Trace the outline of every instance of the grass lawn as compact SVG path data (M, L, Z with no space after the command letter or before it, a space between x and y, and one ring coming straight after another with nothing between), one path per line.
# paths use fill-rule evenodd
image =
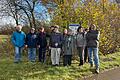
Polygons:
M10 36L6 35L0 35L0 38L8 38Z
M6 39L10 37L11 36L5 35L0 35L0 43L6 41Z
M36 62L34 63L28 62L26 58L23 58L24 61L20 63L17 64L13 63L13 58L11 57L0 57L0 80L76 80L81 78L85 76L89 76L89 75L93 74L93 71L89 69L89 64L87 63L83 66L78 66L78 61L76 64L76 61L73 61L74 65L73 63L72 66L67 67L63 67L62 65L58 67L54 67L50 65L43 64ZM111 54L110 54L106 56L102 56L101 54L100 59L100 71L105 71L103 70L110 69L116 67L120 67L120 52L117 53Z

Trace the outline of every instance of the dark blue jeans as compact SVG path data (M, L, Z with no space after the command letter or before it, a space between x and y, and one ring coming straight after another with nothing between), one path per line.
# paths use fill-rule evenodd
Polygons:
M33 62L35 62L36 56L36 48L28 48L28 59Z
M43 62L45 62L46 54L46 48L39 48L39 62L45 63Z
M21 47L16 47L15 45L15 58L14 62L18 62L21 61L21 56L23 48Z

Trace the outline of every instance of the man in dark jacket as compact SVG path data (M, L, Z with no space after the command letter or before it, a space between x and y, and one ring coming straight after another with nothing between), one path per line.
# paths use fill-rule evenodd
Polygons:
M36 57L36 53L37 41L37 34L35 33L35 29L33 28L31 28L29 33L27 34L26 39L25 47L28 48L28 57L31 62L35 62Z
M46 34L44 30L44 27L40 27L39 31L40 31L38 34L38 40L39 54L39 61L43 63L45 62L45 58L46 52L47 43Z
M57 24L54 28L54 30L51 34L50 39L50 43L51 53L51 57L52 65L55 66L55 65L58 66L59 64L59 62L61 50L63 39L61 34L58 29L59 29L59 27Z
M96 73L99 73L99 60L98 51L99 41L99 37L100 33L97 29L96 31L96 26L95 25L91 25L88 32L86 36L87 42L88 52L89 58L89 62L92 68L93 66L93 60L92 53L94 57L94 62L96 70L95 69Z

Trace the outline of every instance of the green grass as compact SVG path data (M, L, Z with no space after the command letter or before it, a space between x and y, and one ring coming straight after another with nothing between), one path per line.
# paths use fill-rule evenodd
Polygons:
M0 44L2 42L6 42L6 39L10 37L9 35L0 35Z
M6 35L0 35L0 39L3 39L1 40L3 45L5 45L5 47L3 47L2 49L0 45L0 51L1 52L0 55L0 80L76 80L82 78L82 77L92 75L94 73L93 69L91 69L89 68L89 64L87 63L80 67L79 65L78 67L79 62L76 60L72 61L73 64L71 66L65 67L64 68L61 64L59 67L54 67L50 65L45 64L41 64L37 62L33 63L27 61L27 56L24 56L23 58L23 62L22 62L18 64L13 63L13 56L10 56L11 54L8 55L7 53L5 54L4 55L2 51L1 50L2 50L7 51L6 50L7 48L8 50L10 49L8 48L10 47L6 48L6 43L7 44L11 45L10 44L9 42L7 43L5 39L9 37ZM100 56L100 72L113 68L118 67L120 67L120 52L112 54L110 54L105 56L101 55ZM8 53L13 49L11 47L11 49ZM26 53L23 55L27 55ZM4 48L6 49L4 50Z
M37 62L33 63L27 61L27 57L25 57L23 58L23 62L17 64L13 63L13 58L11 57L0 57L0 80L76 80L82 78L84 76L88 76L94 73L93 72L89 67L89 64L86 63L86 64L80 67L79 68L78 63L77 61L73 61L74 65L73 63L72 65L67 67L63 67L62 65L58 67L54 67L50 65L45 64L41 64ZM101 55L100 58L100 71L105 71L103 70L110 69L116 67L120 67L120 52L112 54L111 54L104 56Z
M6 35L0 35L0 38L8 38L10 36Z

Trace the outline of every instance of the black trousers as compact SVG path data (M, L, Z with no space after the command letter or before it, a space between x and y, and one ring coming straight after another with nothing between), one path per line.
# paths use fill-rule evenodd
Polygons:
M46 48L39 48L39 54L38 59L39 57L39 62L40 62L44 63L46 58Z
M78 65L83 65L84 63L84 47L77 47L79 56L80 58L80 64Z
M89 63L88 52L88 51L87 47L85 47L84 52L84 62L87 62L87 59Z
M64 66L71 65L72 57L72 55L64 55L63 58L63 64Z

